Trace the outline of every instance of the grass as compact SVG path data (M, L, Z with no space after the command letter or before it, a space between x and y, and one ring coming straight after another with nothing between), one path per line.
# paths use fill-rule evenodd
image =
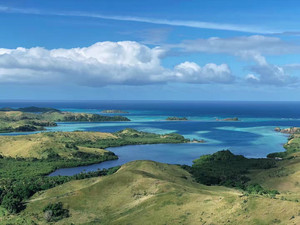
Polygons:
M9 136L0 136L0 154L6 157L13 157L36 158L40 159L45 158L52 154L57 154L63 158L74 158L74 153L82 152L85 153L101 154L104 152L104 148L120 146L124 145L141 144L175 143L179 143L188 142L189 140L180 135L172 133L173 134L160 135L152 133L142 132L132 129L125 129L115 133L89 132L47 132L29 135Z
M285 147L287 152L284 159L277 161L277 166L269 170L263 171L252 171L250 175L252 182L260 183L263 187L267 188L271 187L278 190L281 194L281 198L284 200L291 201L300 202L300 134L293 134Z
M124 165L115 174L108 176L72 181L56 187L47 191L38 193L31 198L25 210L18 216L7 216L3 218L8 222L19 224L15 222L20 218L40 224L46 224L42 210L48 204L60 201L70 212L70 217L60 220L56 224L174 224L276 224L279 220L281 225L299 221L299 203L250 195L246 196L240 191L220 186L207 186L194 182L192 176L185 170L175 165L170 165L149 161L135 161Z
M49 132L30 135L16 136L4 136L0 137L0 200L1 206L5 207L10 213L18 213L24 209L24 201L38 191L45 190L61 184L71 180L67 177L54 177L48 178L44 176L57 169L67 167L74 167L98 163L109 160L113 160L118 158L114 153L104 150L103 148L110 147L133 144L178 143L190 141L177 134L172 134L160 135L138 131L131 129L126 129L115 133L85 132ZM98 176L97 172L94 174L80 175L80 178Z
M285 146L288 153L283 160L275 160L275 164L269 168L260 167L259 163L229 154L229 152L204 157L195 161L197 167L204 166L208 170L216 169L209 167L208 161L221 161L220 168L226 172L230 165L224 162L228 159L239 169L244 163L247 167L246 171L242 170L237 172L250 178L249 184L259 184L266 189L276 189L281 193L273 198L257 194L249 194L237 189L220 186L208 186L198 183L188 171L176 165L171 165L148 161L136 161L125 164L114 174L102 177L95 177L82 180L74 180L44 191L34 194L27 202L26 209L17 215L7 214L5 210L0 208L1 217L0 224L47 224L44 215L43 209L51 203L62 202L64 208L69 210L70 217L59 220L56 224L151 224L251 224L255 225L266 224L300 224L300 206L299 202L300 192L300 148L297 147L300 142L300 136L294 135ZM105 146L110 142L112 146L118 142L111 142L123 139L119 144L123 144L125 139L128 143L140 141L167 140L180 141L181 137L173 134L165 135L158 135L139 132L131 129L127 129L120 132L113 133L113 137L104 137L101 146ZM75 132L73 137L73 133L53 133L58 143L65 143L71 140L75 141L86 134L86 137L80 140L81 145L75 144L80 150L89 151L94 151L95 145L100 146L100 141L95 136L90 136L88 132ZM263 162L268 162L266 158Z
M26 112L20 111L0 111L0 133L19 132L38 131L45 130L45 127L53 126L57 126L56 122L94 122L117 121L131 121L127 117L119 116L106 116L95 114L84 113L62 112L46 108L37 108L33 107L33 110L45 110L40 113L32 113L25 111Z
M0 136L0 154L7 157L41 158L47 158L48 155L53 152L58 154L62 157L69 158L71 157L71 153L75 151L89 152L90 153L101 154L106 151L98 148L88 148L79 145L84 142L88 142L92 143L100 140L118 138L112 134L108 133L92 132L56 132L50 133L46 133L41 133L29 135L9 136ZM66 144L70 144L69 146Z

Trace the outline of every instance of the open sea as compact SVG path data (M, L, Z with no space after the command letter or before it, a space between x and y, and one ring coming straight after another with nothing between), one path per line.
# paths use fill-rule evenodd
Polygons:
M135 160L154 160L160 162L174 164L184 164L191 165L193 160L204 154L210 154L223 149L228 149L234 153L254 158L266 157L267 154L274 152L284 151L283 145L287 140L288 136L274 131L275 127L287 128L293 126L300 126L300 102L264 102L194 101L82 101L16 102L7 102L1 101L0 107L24 107L28 106L51 107L65 111L76 112L100 113L102 110L111 109L118 109L129 112L129 114L119 114L127 117L132 120L129 122L106 122L96 123L92 122L70 123L58 123L57 127L48 128L47 131L71 131L78 130L89 131L112 132L127 128L133 128L141 131L152 132L162 134L173 132L178 133L188 138L204 139L206 143L168 144L142 145L117 147L108 149L120 157L118 160L110 161L82 167L59 169L50 175L68 175L121 165L127 162ZM187 117L189 121L164 121L168 116L174 116ZM232 118L237 116L240 120L236 122L224 121L217 121L216 119ZM19 133L1 134L4 135L11 135L30 134L28 133Z

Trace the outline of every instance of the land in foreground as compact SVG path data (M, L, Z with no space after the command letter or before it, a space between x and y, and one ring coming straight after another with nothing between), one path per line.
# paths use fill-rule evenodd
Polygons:
M197 179L197 174L190 173L181 166L164 164L151 161L135 161L124 165L114 174L102 177L94 177L82 180L72 180L48 190L37 193L27 201L25 210L16 215L10 214L2 217L2 224L30 224L34 222L38 224L48 224L45 209L53 207L58 201L69 214L57 220L56 224L174 224L300 224L300 188L299 184L300 176L300 134L294 133L285 147L287 154L281 159L265 159L251 162L246 170L239 170L240 175L248 178L244 183L246 188L242 188L234 183L209 182L205 185L198 183L203 181ZM236 163L247 159L232 155L228 150L208 156L203 156L194 163L194 168L208 169L217 162L229 168L234 160L236 168L242 168ZM213 174L219 179L227 172L221 165ZM121 132L121 136L133 130L129 130Z

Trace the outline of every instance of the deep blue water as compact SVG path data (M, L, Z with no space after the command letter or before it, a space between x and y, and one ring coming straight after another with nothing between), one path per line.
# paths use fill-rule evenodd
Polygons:
M67 111L99 113L105 109L119 109L131 112L123 115L131 118L130 122L81 123L59 123L58 127L49 128L48 131L68 131L81 130L90 131L113 132L129 127L144 131L159 133L159 134L174 132L179 133L188 138L205 139L207 142L203 144L168 144L133 146L126 146L109 149L119 156L119 160L111 161L84 167L61 169L51 175L70 175L84 171L91 171L101 168L106 168L122 164L134 160L148 159L166 163L191 165L193 160L204 154L209 154L224 149L229 149L236 154L241 154L247 157L265 157L268 153L282 151L284 150L282 146L287 141L287 136L273 131L276 126L283 127L300 126L300 102L220 102L144 101L83 101L81 102L0 102L0 107L22 107L29 106L52 107ZM184 116L188 117L189 121L164 121L167 116ZM226 118L228 117L237 117L241 120L238 122L228 122L216 121L216 118Z

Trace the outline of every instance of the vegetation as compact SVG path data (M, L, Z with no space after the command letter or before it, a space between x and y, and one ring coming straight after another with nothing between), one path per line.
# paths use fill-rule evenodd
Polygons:
M288 153L286 157L281 160L271 159L248 159L241 156L234 155L228 150L221 151L211 155L203 156L194 161L193 167L171 165L148 161L136 161L125 164L115 174L116 168L112 171L110 176L94 175L97 171L90 174L90 178L82 180L88 174L81 174L82 178L68 177L45 177L38 174L31 180L28 176L28 183L38 187L47 187L29 197L23 198L22 205L18 205L18 195L10 194L3 203L9 202L5 209L0 207L0 223L7 224L48 224L52 221L58 224L180 224L300 224L300 184L300 149L296 147L300 140L300 136L294 134L285 146ZM57 132L48 134L54 136L55 142L63 144L65 150L55 151L60 158L56 159L57 155L53 154L52 163L50 157L35 159L2 158L4 161L15 160L15 172L21 163L35 162L49 164L62 160L71 162L75 160L73 153L80 151L87 152L93 152L97 146L109 146L108 141L120 141L119 145L124 143L120 139L126 139L130 144L133 138L138 143L151 140L161 141L169 138L171 141L186 140L177 134L159 135L141 132L131 129L127 129L111 134L102 134L103 143L99 141L98 133L81 132L67 133ZM18 181L20 185L8 185L0 191L16 188L16 193L28 193L31 189L22 189L25 182L16 177L31 173L24 171L24 173L6 172L1 180L8 180L15 175L14 181ZM25 203L26 208L17 214L7 214L10 208L22 209ZM63 154L69 149L71 154ZM84 156L74 154L84 160ZM34 164L40 172L38 164ZM19 167L22 172L25 167Z
M294 155L292 154L300 152L300 134L298 132L291 134L291 136L289 138L288 144L287 142L284 146L284 148L287 150L283 152L270 153L267 157L270 158L278 158L285 159L290 157L294 157Z
M69 217L69 211L68 209L64 209L63 206L62 202L58 202L56 203L51 203L44 208L43 210L45 219L47 222L51 222L61 220L61 219Z
M162 135L152 133L142 132L132 129L125 129L115 133L87 132L46 132L30 135L8 136L0 136L0 153L7 157L28 157L41 159L44 158L51 158L60 157L66 159L87 159L85 158L97 159L97 155L101 156L105 152L104 148L121 146L125 145L142 144L173 143L180 143L189 142L189 140L180 135L175 133Z
M101 149L102 148L132 144L165 143L178 143L187 141L183 136L176 134L159 135L150 133L142 132L132 129L126 129L113 134L96 132L50 132L19 136L4 136L0 137L0 153L4 155L0 157L0 169L1 167L0 181L0 203L8 212L13 213L21 211L24 207L24 201L37 192L51 188L71 180L110 174L114 169L107 171L106 170L69 177L44 177L58 168L69 167L73 167L97 163L118 158L114 153Z
M9 213L16 213L25 208L24 202L35 193L39 191L48 189L72 180L76 180L93 177L102 176L115 172L118 168L112 168L108 170L101 170L94 172L84 173L72 176L62 176L54 177L42 176L58 168L68 166L77 166L87 164L93 162L88 160L64 160L59 158L55 159L46 159L40 160L33 158L26 159L22 158L18 158L18 159L2 157L0 160L1 169L0 186L0 203ZM112 154L108 155L104 154L102 158L98 157L98 160L116 159L117 157Z
M192 162L194 163L190 169L190 171L194 176L197 182L202 183L206 185L223 185L231 187L237 187L244 188L245 183L249 180L245 175L252 169L267 169L271 168L275 166L275 160L263 159L248 159L243 156L239 155L234 155L228 150L224 150L215 153L211 155L204 155L197 159Z
M42 114L42 118L52 121L61 122L99 122L118 121L130 121L127 117L119 116L105 116L97 114L81 113L63 112L59 113L56 112L52 113L46 113Z
M4 216L7 223L17 224L28 223L47 224L43 210L47 205L59 202L69 211L70 216L60 220L55 224L107 224L111 225L120 224L242 224L298 224L300 219L298 215L300 207L298 202L283 200L279 197L271 198L261 195L245 194L239 190L220 186L207 186L194 182L194 178L185 170L175 165L170 165L149 161L134 161L124 165L115 173L109 176L98 177L82 180L73 180L43 192L39 192L29 199L26 209L16 216ZM269 170L260 170L264 172Z
M45 130L45 127L57 126L56 122L95 122L118 121L130 121L127 117L119 116L106 116L95 114L83 113L61 112L59 110L55 110L51 108L45 108L30 107L26 108L20 108L15 111L10 111L10 108L3 108L0 111L0 133L19 132L23 132L38 131ZM28 113L32 111L33 113Z
M54 112L60 112L60 110L53 108L47 108L49 107L44 108L31 106L32 107L16 108L16 109L8 107L2 108L0 108L0 111L13 111L28 112L37 113Z

